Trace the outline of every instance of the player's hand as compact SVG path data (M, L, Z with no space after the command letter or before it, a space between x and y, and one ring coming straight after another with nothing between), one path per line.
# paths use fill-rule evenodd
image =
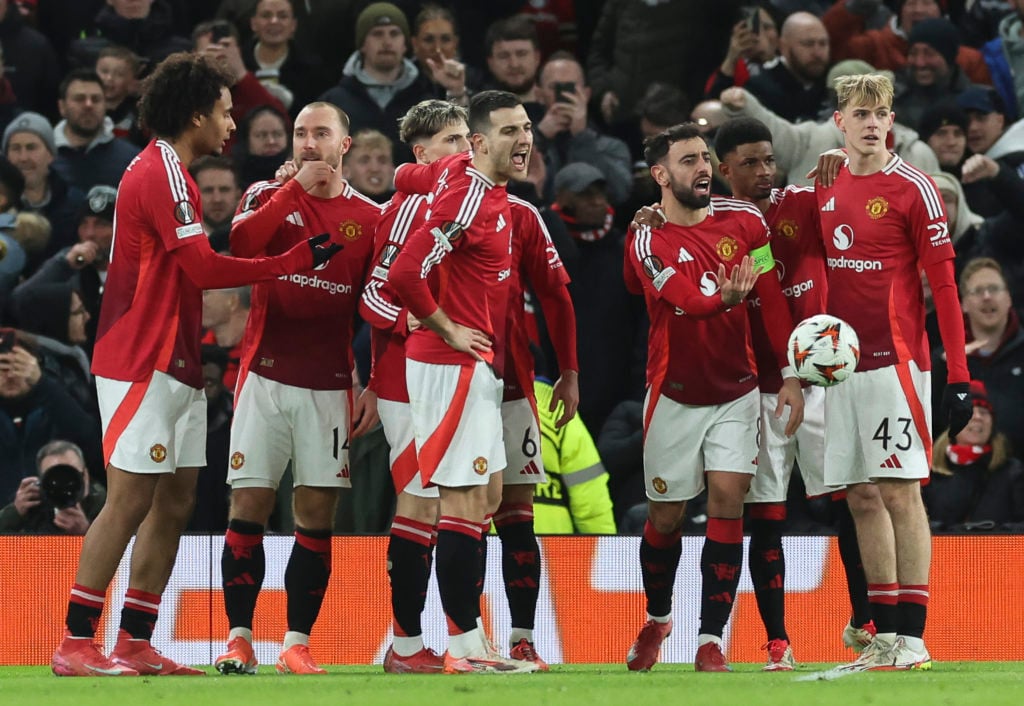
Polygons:
M745 255L739 264L734 266L727 279L725 265L720 263L717 276L720 287L720 293L724 304L730 308L739 304L753 288L760 273L755 272L753 268L753 261L749 255Z
M484 332L463 326L452 321L442 334L442 336L446 343L454 349L468 354L479 361L485 361L481 354L490 351L492 344L490 338Z
M947 409L948 417L948 436L952 442L956 437L968 423L973 415L973 402L970 392L969 383L948 383L943 394L943 406Z
M360 437L374 428L380 422L377 406L377 396L371 389L363 389L356 399L353 409L353 420L355 424L351 435L353 439Z
M312 268L316 268L328 262L335 254L343 249L343 245L336 243L328 242L330 236L326 233L322 233L307 240L312 253Z
M741 111L746 107L747 99L746 91L740 87L731 87L724 90L720 96L720 102L727 108L734 111Z
M89 241L77 243L70 248L65 258L70 267L75 270L79 270L94 263L99 258L99 247L95 242Z
M90 525L91 524L78 503L74 507L59 509L55 514L53 522L55 526L63 530L70 535L85 535Z
M328 183L333 177L336 170L324 161L320 160L313 160L309 161L303 161L301 167L294 176L295 180L308 192L317 187Z
M784 431L787 436L792 436L803 421L804 409L804 399L800 383L798 378L792 377L785 379L779 393L775 414L775 418L781 418L785 407L790 406L789 419Z
M13 505L18 514L23 517L32 509L40 505L41 501L39 479L33 476L22 479L16 492Z
M407 314L406 322L408 334L418 329L422 327L422 324L411 312Z
M962 184L968 184L987 179L993 178L998 175L999 170L999 166L997 162L988 156L981 154L975 154L970 157L964 162L961 172L962 173L961 180Z
M295 177L299 170L299 168L293 160L287 160L275 171L275 180L281 185L283 185Z
M806 178L811 179L816 179L823 187L828 188L832 186L840 169L847 159L847 154L842 150L837 148L826 151L819 155L817 166L807 173Z
M579 403L578 373L574 370L564 370L553 386L552 398L548 409L549 413L555 413L560 403L563 407L562 415L555 422L556 429L564 426L575 416Z
M661 228L667 221L662 205L659 203L655 203L649 206L644 206L637 210L629 227L633 231L639 230L641 226L648 226L654 229Z

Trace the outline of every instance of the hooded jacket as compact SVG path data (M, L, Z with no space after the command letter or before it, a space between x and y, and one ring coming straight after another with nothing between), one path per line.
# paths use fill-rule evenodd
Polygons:
M115 136L113 132L113 122L109 117L105 117L100 131L92 141L83 147L73 147L64 132L68 122L64 119L55 126L54 135L57 153L51 167L70 185L85 193L93 186L99 184L117 187L126 168L139 152L139 148L133 144Z

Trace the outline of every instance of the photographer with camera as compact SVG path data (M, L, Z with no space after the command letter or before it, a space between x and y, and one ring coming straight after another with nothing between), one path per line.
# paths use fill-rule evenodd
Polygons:
M13 502L0 510L0 533L53 534L84 535L106 500L106 492L102 485L91 482L82 450L71 441L55 440L43 446L36 455L37 476L27 477L21 481Z

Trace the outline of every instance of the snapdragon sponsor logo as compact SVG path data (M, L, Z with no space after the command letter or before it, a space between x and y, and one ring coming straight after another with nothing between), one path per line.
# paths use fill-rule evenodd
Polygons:
M866 271L883 271L883 265L881 261L849 258L843 256L836 258L831 257L827 258L827 263L829 268L834 270L841 269L846 269L853 270L859 273Z
M814 281L810 279L805 281L796 283L788 287L781 289L784 296L795 299L799 298L804 294L814 289ZM760 307L761 303L760 297L748 300L749 305L754 308Z
M351 285L333 282L316 276L294 274L292 275L284 275L277 278L281 281L293 283L303 288L308 287L323 290L332 295L341 294L349 294L353 291Z

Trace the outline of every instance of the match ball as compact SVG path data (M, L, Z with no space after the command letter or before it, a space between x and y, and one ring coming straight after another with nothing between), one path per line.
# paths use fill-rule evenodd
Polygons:
M860 358L860 346L857 334L847 322L829 314L818 314L802 321L793 329L788 342L788 360L799 378L812 384L824 387L830 387L842 382L852 375Z

